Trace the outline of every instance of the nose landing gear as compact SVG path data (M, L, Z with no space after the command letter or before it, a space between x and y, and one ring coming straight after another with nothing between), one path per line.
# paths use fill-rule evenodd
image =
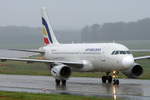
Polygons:
M118 79L114 79L113 81L113 85L119 85L119 80Z
M118 76L119 72L115 71L113 71L113 85L119 85L119 81Z
M105 74L107 75L106 76L102 76L102 83L107 83L107 81L110 85L113 81L113 85L119 85L118 74L120 73L116 71L113 71L112 73L112 77L110 74L109 76L110 72Z

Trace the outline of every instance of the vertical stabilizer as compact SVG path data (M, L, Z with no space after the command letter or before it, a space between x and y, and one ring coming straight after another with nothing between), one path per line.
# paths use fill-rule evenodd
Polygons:
M52 44L59 44L59 43L56 38L52 28L49 22L48 16L46 10L47 9L43 7L42 10L42 31L44 38L44 43L45 45Z

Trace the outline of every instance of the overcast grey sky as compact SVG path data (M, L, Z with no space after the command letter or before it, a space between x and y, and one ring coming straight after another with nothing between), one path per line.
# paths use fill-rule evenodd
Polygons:
M0 0L0 26L12 25L21 26L25 26L40 27L41 25L41 18L40 13L41 15L40 8L43 7L47 7L52 26L56 29L69 29L67 28L76 29L81 28L85 26L86 25L90 25L96 23L102 24L106 22L129 21L135 21L138 19L147 18L145 17L150 17L150 0Z

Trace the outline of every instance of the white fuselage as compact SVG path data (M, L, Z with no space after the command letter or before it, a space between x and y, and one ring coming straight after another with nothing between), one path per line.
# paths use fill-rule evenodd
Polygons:
M83 68L78 71L93 71L110 72L116 70L118 71L125 70L133 66L134 64L134 59L132 54L128 53L127 54L127 50L129 53L129 49L123 45L122 44L112 43L95 43L91 44L64 44L52 45L48 45L42 48L46 52L44 56L45 56L46 59L54 60L73 61L85 61L89 62L90 65ZM119 54L115 52L117 54L111 54L115 51L121 51L122 53L120 54L119 52ZM124 52L122 52L123 50Z

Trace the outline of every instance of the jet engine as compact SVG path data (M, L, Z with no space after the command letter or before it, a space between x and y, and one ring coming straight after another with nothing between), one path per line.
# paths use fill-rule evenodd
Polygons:
M137 78L142 75L143 71L143 68L140 66L142 65L140 65L136 63L135 62L134 66L124 71L121 72L129 78Z
M51 74L57 79L65 79L69 78L69 77L71 74L71 68L63 64L58 65L53 66L52 70L51 68Z

